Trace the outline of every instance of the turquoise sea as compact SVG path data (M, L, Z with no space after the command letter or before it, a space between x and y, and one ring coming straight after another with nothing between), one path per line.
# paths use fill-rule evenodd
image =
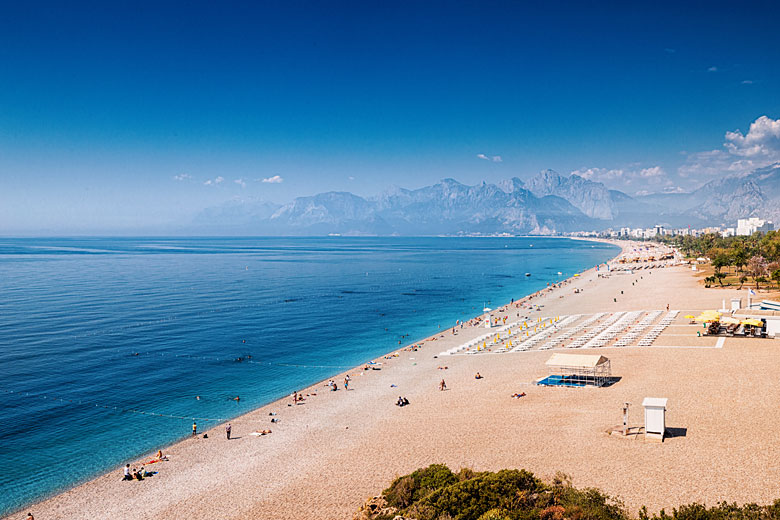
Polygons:
M112 238L0 239L0 455L5 471L0 471L0 514L7 513L100 474L189 435L193 416L203 428L243 413L398 347L479 314L484 305L497 306L616 256L617 246L553 238Z

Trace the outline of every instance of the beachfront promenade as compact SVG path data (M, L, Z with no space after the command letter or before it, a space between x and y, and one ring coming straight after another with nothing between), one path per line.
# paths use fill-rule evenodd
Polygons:
M685 266L599 276L593 269L519 308L512 306L492 312L495 317L508 316L507 322L528 319L510 347L502 342L459 348L490 332L482 326L466 326L455 335L448 328L416 350L402 350L382 361L382 370L351 369L350 391L329 392L323 383L302 391L307 400L292 407L290 399L274 403L232 421L232 439L227 441L222 425L209 432L209 439L191 438L165 450L171 460L154 465L159 474L142 482L122 482L119 469L28 509L39 518L105 518L270 519L288 518L317 519L350 518L363 502L389 485L393 478L432 463L483 470L526 468L546 479L563 470L577 486L594 486L622 499L635 515L641 504L655 510L693 501L769 502L780 496L780 467L776 464L780 450L774 442L780 423L775 404L780 401L780 384L774 376L779 340L699 337L684 315L720 307L721 299L739 295L736 290L703 290ZM548 374L545 363L552 352L574 349L579 353L597 352L609 357L618 382L610 387L577 389L536 387L532 382ZM668 397L667 425L675 435L660 444L606 434L620 422L623 402L632 402L630 426L642 426L641 402L644 397ZM553 333L521 350L540 317L556 322ZM639 344L669 313L678 310L648 346ZM596 316L600 316L558 343L553 340ZM633 341L612 346L646 321ZM580 345L576 340L595 328L603 327ZM410 406L393 406L399 395L409 398ZM268 428L274 433L257 437L250 432ZM440 391L437 384L444 377L448 390ZM518 391L528 394L519 400L509 397ZM591 342L602 334L603 347ZM332 378L341 384L346 373ZM280 422L271 424L271 411ZM10 518L23 518L27 510Z

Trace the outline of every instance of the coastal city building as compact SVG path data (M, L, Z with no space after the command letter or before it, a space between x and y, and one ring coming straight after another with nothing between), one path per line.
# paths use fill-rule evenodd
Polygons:
M619 229L610 228L601 232L594 231L569 233L568 236L587 237L628 238L630 239L649 240L662 236L690 236L697 237L708 234L717 234L725 238L735 236L749 236L755 233L764 233L775 230L772 221L759 218L752 217L745 219L739 219L735 227L710 226L701 228L693 228L689 227L675 228L657 224L650 228L637 228L623 227Z
M765 232L774 230L774 227L771 221L767 221L754 217L746 219L739 219L737 224L736 235L741 236L749 236L756 232Z

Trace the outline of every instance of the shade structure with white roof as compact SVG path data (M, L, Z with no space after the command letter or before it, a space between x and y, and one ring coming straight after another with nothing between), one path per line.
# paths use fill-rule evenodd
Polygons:
M545 364L548 366L551 375L539 383L554 386L604 386L611 381L611 361L603 355L594 355L559 353L554 353Z

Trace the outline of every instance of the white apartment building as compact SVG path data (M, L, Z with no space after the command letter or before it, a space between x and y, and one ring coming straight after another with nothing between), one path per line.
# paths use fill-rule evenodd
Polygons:
M757 232L765 232L774 230L774 227L771 221L767 221L754 217L746 219L738 219L736 231L736 235L741 236L749 236Z

